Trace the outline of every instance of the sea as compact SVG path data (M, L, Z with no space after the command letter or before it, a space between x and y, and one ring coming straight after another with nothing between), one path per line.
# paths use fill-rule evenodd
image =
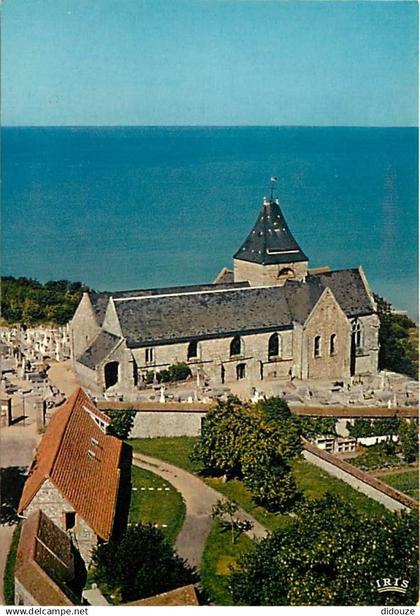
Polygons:
M119 290L211 282L223 266L232 267L232 258L255 222L264 196L270 196L270 177L278 177L275 192L293 234L310 260L310 268L327 265L334 269L362 266L373 290L417 320L418 290L418 130L414 128L228 127L6 127L2 129L2 275L26 276L44 281L60 279L79 280L97 290Z

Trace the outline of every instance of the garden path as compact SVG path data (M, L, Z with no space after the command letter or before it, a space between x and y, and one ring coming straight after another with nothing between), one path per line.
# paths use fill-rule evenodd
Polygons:
M162 477L172 484L183 496L186 507L186 514L183 526L177 538L175 546L177 553L195 567L199 567L207 538L212 524L211 514L213 505L219 500L224 498L222 494L207 485L197 477L180 468L152 457L134 453L133 458L134 465L152 472ZM253 525L252 531L245 533L252 538L261 539L267 535L267 529L242 509L239 509L237 517L242 520L250 520Z

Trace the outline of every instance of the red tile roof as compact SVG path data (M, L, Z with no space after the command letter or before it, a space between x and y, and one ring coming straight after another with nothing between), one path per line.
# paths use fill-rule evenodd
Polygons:
M54 414L37 450L36 456L23 490L18 509L19 513L26 509L37 493L46 479L49 479L74 509L101 539L108 540L112 533L120 481L120 469L123 446L123 442L112 436L105 434L97 422L109 424L109 418L97 409L84 391L80 388L73 393L64 406Z
M198 606L199 604L194 585L188 585L161 594L127 603L126 606Z
M74 605L72 598L77 601L77 597L72 593L67 585L71 581L72 571L71 539L61 530L44 514L39 510L34 513L24 522L18 547L15 572L15 576L38 605Z

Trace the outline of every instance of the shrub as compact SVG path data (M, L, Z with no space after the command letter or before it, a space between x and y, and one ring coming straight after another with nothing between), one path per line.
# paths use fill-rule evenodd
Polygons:
M3 591L5 603L7 605L14 605L15 597L15 582L14 578L18 545L21 531L21 527L19 523L14 530L12 540L6 562L3 581L4 587Z

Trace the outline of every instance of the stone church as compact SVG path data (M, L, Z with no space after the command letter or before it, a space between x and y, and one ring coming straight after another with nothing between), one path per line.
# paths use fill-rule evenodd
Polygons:
M186 362L193 374L208 379L215 386L245 378L253 382L266 379L303 379L335 380L357 375L371 374L377 372L379 321L373 296L362 268L331 271L328 267L308 270L308 259L291 233L277 199L264 199L256 223L233 258L233 270L223 269L212 284L108 293L85 293L71 322L72 359L81 384L97 394L104 392L134 396L150 371L157 372L177 363Z

